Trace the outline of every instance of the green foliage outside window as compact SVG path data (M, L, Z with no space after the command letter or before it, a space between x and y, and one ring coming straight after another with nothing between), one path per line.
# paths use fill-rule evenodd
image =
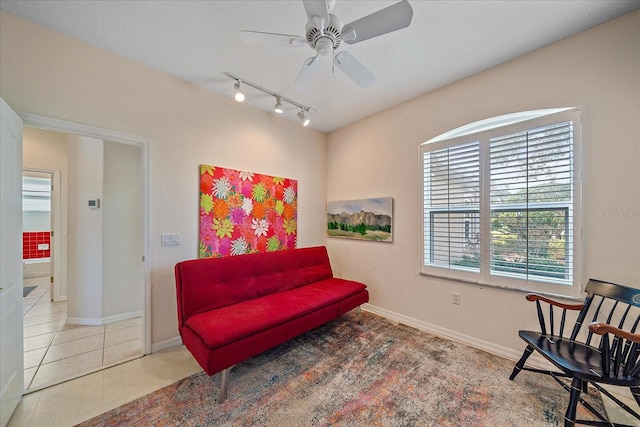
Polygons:
M566 263L567 256L566 251L567 213L566 208L542 208L538 209L501 211L491 213L491 271L530 275L561 279L565 279L568 274ZM570 187L565 184L557 184L550 192L547 186L546 201L563 201L570 200ZM469 255L465 255L452 263L456 266L470 268L480 268L479 252ZM505 196L503 203L507 205L521 202L525 191ZM533 206L541 200L536 200L535 191L529 190L529 202Z
M391 232L391 225L382 226L376 225L366 225L362 223L356 225L352 225L334 222L328 222L327 226L329 230L337 230L353 232L358 233L362 235L366 234L367 230L374 231L381 231L389 233Z

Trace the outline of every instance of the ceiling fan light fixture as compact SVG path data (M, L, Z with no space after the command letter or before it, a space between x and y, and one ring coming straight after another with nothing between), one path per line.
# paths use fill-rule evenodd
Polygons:
M333 42L330 38L326 37L322 37L316 41L316 52L321 56L328 56L333 50Z
M282 102L281 96L276 96L276 103L274 106L274 112L278 113L279 114L283 114L284 112L284 108Z
M302 126L306 127L310 124L310 120L305 114L303 110L301 110L297 115L302 125Z
M245 101L246 97L240 86L240 82L238 79L234 85L234 100L241 103Z

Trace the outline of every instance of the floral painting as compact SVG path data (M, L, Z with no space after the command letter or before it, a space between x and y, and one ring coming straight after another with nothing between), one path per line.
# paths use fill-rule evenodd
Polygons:
M207 165L200 165L200 225L199 258L232 256L249 253L275 251L295 248L297 240L297 181L295 180Z

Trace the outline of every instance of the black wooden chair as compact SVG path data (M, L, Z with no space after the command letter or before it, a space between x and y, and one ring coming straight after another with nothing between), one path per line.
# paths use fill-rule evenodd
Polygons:
M536 302L541 332L519 330L519 335L527 344L521 359L517 362L510 377L511 381L523 370L549 375L569 392L569 402L565 416L564 427L570 427L579 424L597 426L629 426L610 422L581 396L590 384L640 421L640 414L610 393L601 384L628 387L640 406L640 333L636 333L640 320L640 290L602 281L590 279L586 288L587 296L583 304L564 304L536 294L527 294L527 300ZM525 366L525 361L535 351L557 367L559 371L544 370ZM576 420L576 411L579 402L601 421ZM572 318L576 318L572 328L565 335L565 324L570 322Z

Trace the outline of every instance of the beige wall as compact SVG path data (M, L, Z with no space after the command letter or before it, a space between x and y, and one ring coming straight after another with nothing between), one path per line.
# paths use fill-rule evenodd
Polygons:
M0 96L16 110L128 133L150 139L150 247L152 342L159 343L177 336L177 327L173 267L177 261L197 257L198 211L198 165L204 163L297 179L299 184L298 225L298 247L325 244L326 135L260 110L237 104L228 98L169 76L7 14L0 12ZM182 233L181 246L160 247L160 233Z
M103 214L102 235L103 243L102 320L123 319L139 316L143 305L143 290L139 285L143 279L142 258L143 251L141 239L143 235L142 217L141 151L139 146L105 141L104 146L104 177L102 198L100 208Z
M394 243L390 244L328 239L328 246L336 269L345 277L366 282L370 286L372 304L454 333L508 348L521 350L522 345L517 336L517 329L535 328L535 308L524 301L524 293L419 276L421 210L419 145L435 136L464 124L507 113L552 107L584 107L586 230L586 275L640 288L640 11L631 14L401 105L330 134L328 138L327 167L327 197L328 201L390 196L394 197ZM452 305L452 292L461 293L461 305Z
M69 134L67 141L68 147L69 181L67 251L68 283L67 324L87 324L92 325L101 324L104 293L103 286L103 258L105 251L103 227L104 209L88 209L87 200L94 199L103 199L104 173L104 140L96 138Z

